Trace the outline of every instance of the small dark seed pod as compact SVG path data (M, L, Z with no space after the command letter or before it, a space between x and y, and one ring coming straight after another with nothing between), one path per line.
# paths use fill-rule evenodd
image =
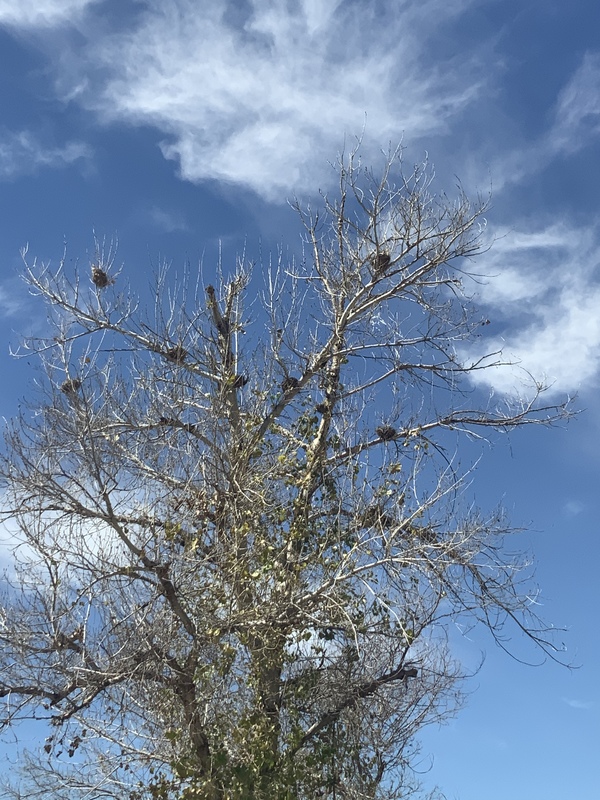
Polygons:
M281 384L281 388L284 393L292 390L298 388L300 383L298 379L294 377L286 377Z
M319 413L323 414L327 412L328 408L328 406L324 403L320 403L316 405L315 410Z
M397 433L396 429L391 426L387 425L381 425L376 428L376 432L380 439L384 441L391 441L396 437Z

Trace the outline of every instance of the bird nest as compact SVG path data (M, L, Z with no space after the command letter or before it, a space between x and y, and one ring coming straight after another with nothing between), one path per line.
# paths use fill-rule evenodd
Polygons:
M178 345L169 349L164 352L165 357L170 361L178 364L182 364L185 360L188 354L186 350L180 345Z
M64 394L71 395L76 393L80 389L82 384L79 378L66 379L67 380L61 384L60 389Z
M387 425L381 425L376 428L376 432L380 439L384 441L389 441L394 440L397 435L397 430L391 426Z
M92 271L91 278L94 285L98 288L105 288L113 283L114 283L114 279L111 278L104 269L97 265L92 266Z
M369 260L372 268L375 273L381 273L386 271L389 266L391 262L391 257L389 253L383 251L372 255Z
M282 381L281 386L282 391L285 393L298 388L300 384L299 380L297 378L288 376Z

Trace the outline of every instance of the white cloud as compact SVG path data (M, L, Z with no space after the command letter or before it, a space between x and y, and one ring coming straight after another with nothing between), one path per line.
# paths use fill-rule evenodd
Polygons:
M576 500L568 500L563 507L563 513L570 517L574 517L580 515L586 508L585 504L580 501Z
M520 183L545 170L555 159L576 153L600 137L600 53L587 53L558 96L554 109L553 120L547 130L535 141L522 142L512 150L501 151L492 161L491 173L495 192L500 191L503 187ZM477 171L477 181L481 178Z
M555 122L549 134L550 147L555 151L568 153L574 152L582 148L592 139L600 136L600 53L587 53L571 79L560 94L557 105Z
M513 362L512 366L496 367L473 374L474 382L498 392L509 394L527 394L537 379L546 382L554 395L570 393L597 385L600 372L600 234L599 228L557 223L541 228L529 219L530 229L499 229L491 250L478 260L476 268L486 279L479 291L479 299L492 320L500 323L503 332L484 338L478 346L463 351L462 355L476 359L490 352L502 351L504 360ZM587 53L556 101L553 121L543 137L518 149L501 154L492 168L495 192L525 180L545 169L557 159L579 151L600 135L600 53Z
M588 710L592 709L595 705L595 703L591 701L583 701L572 699L566 698L562 698L565 703L571 707L575 709L582 710Z
M23 301L21 296L20 287L14 292L7 290L7 283L0 287L0 315L5 316L12 316L23 311Z
M145 212L142 212L141 217L152 225L156 229L168 233L184 231L188 230L188 227L183 216L180 212L173 212L154 206Z
M46 146L40 142L34 134L25 130L18 132L0 132L0 179L10 179L18 175L33 172L42 167L60 167L67 166L77 161L90 159L93 153L87 144L76 141L69 142L60 147Z
M41 27L49 27L71 21L87 8L99 0L0 0L0 25L14 26L18 28Z
M515 363L515 367L499 367L473 374L475 382L505 393L514 393L523 383L531 385L530 375L551 384L552 391L558 393L574 392L586 384L594 385L600 370L600 286L597 273L600 266L600 240L596 228L578 229L563 223L532 232L503 231L489 253L479 261L477 272L487 276L478 291L480 302L495 323L506 324L506 332L486 337L474 348L462 352L463 357L479 358L486 352L502 350L504 359Z
M447 131L449 124L476 96L483 82L475 54L466 54L444 63L430 57L431 37L440 34L440 27L470 3L450 3L434 0L420 4L360 4L351 0L303 0L291 6L274 0L250 0L245 17L239 7L221 0L201 5L190 0L148 1L136 27L94 40L92 33L86 51L68 61L70 82L63 76L62 91L97 111L100 119L153 125L164 133L163 154L178 162L182 177L190 181L217 180L246 185L268 199L284 200L295 192L313 190L321 184L327 161L334 157L346 135L351 146L366 122L365 154L369 159L383 144L397 143L404 133L412 144L421 136Z
M33 551L24 543L24 538L19 527L13 518L9 517L0 523L0 573L8 573L12 577L14 573L14 556L17 551L25 557L29 557L33 555ZM5 500L4 495L0 495L0 502L3 506ZM4 513L7 510L3 508Z

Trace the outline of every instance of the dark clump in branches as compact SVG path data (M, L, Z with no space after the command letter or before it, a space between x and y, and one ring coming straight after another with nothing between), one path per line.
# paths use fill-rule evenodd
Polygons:
M188 356L188 352L180 345L172 347L165 351L164 352L165 357L170 361L177 364L183 364Z
M389 253L383 252L379 252L370 257L370 261L372 269L375 274L379 274L383 273L387 270L390 265L391 261L391 257Z
M224 317L221 312L215 294L215 288L211 285L207 285L206 290L209 300L208 304L213 316L214 323L220 337L227 339L230 333L230 325L229 320Z
M141 311L130 293L84 291L64 260L57 268L26 263L25 278L50 307L57 329L25 345L36 351L48 377L43 393L8 428L0 468L5 519L20 538L0 606L0 726L9 731L23 719L49 719L53 734L27 762L15 798L114 800L391 800L408 797L415 785L416 737L424 725L446 719L459 702L462 671L452 656L450 627L481 624L503 648L509 647L511 626L544 654L555 657L555 630L536 617L527 562L503 546L509 528L502 514L475 510L457 465L462 440L568 418L568 404L544 404L542 384L526 399L505 398L498 407L465 384L471 373L502 362L461 357L481 328L464 288L469 260L480 252L485 203L433 194L430 174L424 166L404 173L398 153L392 153L380 179L361 166L355 153L340 163L340 193L316 213L297 206L304 227L305 255L301 262L265 267L250 285L250 266L240 262L233 274L205 287L178 284L165 269L160 273L153 315ZM59 387L72 400L86 381L85 398L62 403L52 376L74 374ZM111 279L91 273L97 289ZM373 418L395 420L374 429Z
M381 425L376 428L376 432L379 438L383 441L391 441L395 439L398 433L396 429L389 425Z
M82 384L81 380L77 378L71 378L63 382L60 387L61 392L67 395L73 395L77 393L81 388Z
M247 376L242 374L234 375L234 378L232 382L233 388L238 389L242 388L247 384L249 380Z
M105 288L114 283L114 279L112 279L102 267L95 265L97 266L92 266L91 273L91 278L94 285L98 288Z
M297 378L288 376L283 380L281 384L281 388L282 392L287 393L292 391L298 388L300 384L300 382Z

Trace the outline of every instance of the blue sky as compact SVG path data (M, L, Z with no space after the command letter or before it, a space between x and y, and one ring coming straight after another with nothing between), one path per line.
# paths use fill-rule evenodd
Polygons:
M226 260L246 246L250 254L265 253L286 241L297 248L299 227L286 201L294 195L317 204L319 189L334 189L335 173L330 165L345 144L362 134L364 160L378 163L381 149L403 140L408 164L428 156L435 165L438 187L452 190L458 177L468 192L493 193L487 228L494 247L477 261L479 302L491 320L484 348L501 348L522 367L478 374L482 392L509 393L526 370L551 382L553 400L577 391L582 415L565 429L520 431L487 451L473 486L479 504L490 508L502 500L515 523L529 528L521 542L536 553L546 619L570 629L564 638L575 672L551 664L532 669L512 661L479 633L456 637L459 654L468 665L487 655L465 710L450 725L423 736L423 783L442 786L451 800L558 800L597 797L597 752L600 737L597 618L600 402L600 5L596 0L301 0L18 0L0 0L0 322L5 343L43 323L43 310L27 294L17 276L21 248L28 243L30 257L58 261L66 244L69 259L86 261L95 234L119 238L119 255L133 281L145 288L152 265L165 258L177 265L200 262L210 275L221 242ZM11 417L33 377L29 362L11 359L7 344L1 352L0 414Z

